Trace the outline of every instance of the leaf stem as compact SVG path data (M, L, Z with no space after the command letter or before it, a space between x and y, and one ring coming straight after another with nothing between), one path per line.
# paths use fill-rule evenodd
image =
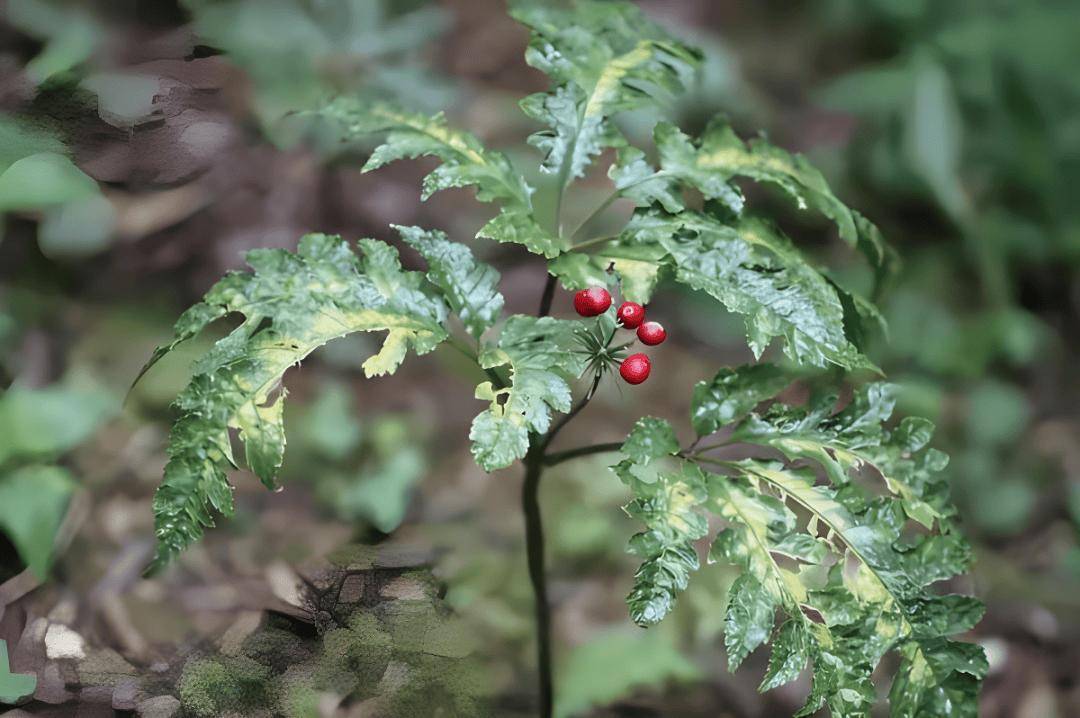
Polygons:
M480 368L484 372L495 387L500 389L506 387L507 383L499 373L493 368L485 368L480 365L477 352L470 347L461 342L456 336L450 335L447 340L449 345L461 353Z
M585 248L616 239L621 235L619 234L613 234L592 238L572 246L566 251L579 251Z
M610 442L578 447L563 451L546 454L544 458L544 466L551 467L576 458L594 454L612 452L619 450L622 446L622 442Z
M620 198L621 194L621 190L617 190L612 193L594 210L577 225L573 231L568 234L571 240L575 237L591 222L613 204L616 200Z

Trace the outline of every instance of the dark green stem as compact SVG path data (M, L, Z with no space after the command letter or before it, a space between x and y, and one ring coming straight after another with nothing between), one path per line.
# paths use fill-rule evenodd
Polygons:
M551 718L553 706L553 689L551 643L551 617L546 584L544 536L539 501L539 485L543 470L543 454L541 450L530 450L524 461L526 469L522 492L522 505L525 521L528 569L534 596L534 614L537 636L538 686L538 715L542 718Z
M612 442L583 446L563 451L544 455L544 465L548 467L554 466L569 460L598 453L604 453L617 451L622 447L622 442Z

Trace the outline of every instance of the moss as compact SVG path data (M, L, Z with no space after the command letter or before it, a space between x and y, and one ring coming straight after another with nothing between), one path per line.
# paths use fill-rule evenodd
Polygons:
M279 683L277 713L286 718L320 718L319 701L320 692L317 687L316 668L309 664L291 666L280 676Z
M210 718L228 713L247 713L268 706L272 700L271 672L264 666L246 657L193 658L186 662L178 684L179 699L186 712L198 718Z
M278 672L284 671L291 666L309 661L315 653L315 647L311 642L306 641L290 631L275 627L270 627L255 632L243 642L240 652L253 660Z
M361 544L346 544L332 551L327 557L328 561L333 565L339 568L354 570L367 570L375 567L379 551L378 547Z
M429 570L424 569L422 570L409 570L402 573L399 578L406 581L412 582L420 587L425 597L433 603L441 600L440 596L442 588L440 583Z
M319 683L341 695L350 695L358 698L372 695L393 654L392 636L382 629L376 617L368 613L357 611L350 619L348 626L328 631L323 638L323 652L319 660L320 672Z
M474 718L492 715L486 696L483 668L476 661L427 656L418 656L410 663L409 680L391 697L389 713L394 718L466 718Z
M429 601L409 600L398 600L386 604L381 614L392 636L395 649L400 652L432 654L441 656L462 658L473 652L475 645L472 635L460 620L448 615Z

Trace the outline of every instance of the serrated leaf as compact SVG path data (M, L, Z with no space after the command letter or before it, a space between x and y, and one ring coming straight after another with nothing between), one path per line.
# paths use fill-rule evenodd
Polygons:
M758 220L744 219L730 226L706 214L688 211L675 215L652 211L636 215L624 233L639 242L656 241L666 249L674 263L676 281L705 292L722 302L727 310L744 315L750 347L758 357L775 337L783 338L785 353L796 362L818 366L833 364L850 369L873 366L847 338L844 323L844 311L838 296L829 281L806 261L788 239L773 228Z
M509 208L502 211L483 226L475 236L503 243L513 243L522 245L531 252L549 258L556 257L568 247L567 240L554 235L539 224L529 211L522 208Z
M609 167L608 174L620 196L633 200L640 206L649 206L658 202L668 213L677 213L685 209L680 190L673 177L657 172L645 159L644 152L635 147L629 146L619 149L614 163Z
M457 187L475 186L478 201L502 203L502 211L481 229L477 236L497 241L518 243L535 253L554 258L565 248L565 241L540 226L532 214L531 198L532 190L503 153L487 149L472 134L449 127L442 113L430 117L410 112L382 103L374 103L341 96L320 109L320 114L340 123L348 137L361 137L380 132L388 132L385 142L374 150L363 168L366 173L393 161L433 155L443 162L423 180L422 200L440 190Z
M800 155L794 155L759 138L744 144L724 118L716 118L709 123L696 146L673 126L658 127L657 143L661 157L661 167L667 172L699 188L706 196L720 199L738 214L742 206L725 200L724 186L734 177L746 177L756 181L775 184L795 199L800 209L815 209L836 223L841 237L852 246L857 246L860 237L859 228L850 209L834 195L823 175Z
M533 32L525 61L548 75L556 86L552 93L534 95L521 102L525 113L552 128L530 137L530 142L545 152L544 169L558 174L560 187L573 178L582 176L587 165L603 148L625 146L625 140L608 118L616 113L646 106L659 97L681 92L701 62L701 54L677 42L630 3L579 0L566 9L539 3L517 3L511 14Z
M657 243L638 242L628 235L599 244L590 248L590 253L568 252L551 261L548 268L550 273L558 277L565 288L572 291L598 285L609 285L617 277L623 299L644 304L649 301L661 278L667 251Z
M175 340L155 351L151 363L225 313L243 314L244 322L195 363L193 379L173 404L180 414L171 431L164 479L153 500L158 547L150 570L160 568L214 524L211 510L227 516L233 513L232 492L226 473L235 465L228 428L236 427L247 444L248 465L271 487L284 449L283 392L268 402L286 370L327 341L356 331L388 331L382 349L363 364L368 377L394 371L409 348L421 355L432 350L447 336L442 325L448 313L443 301L424 292L421 273L402 271L395 249L376 240L360 240L361 259L338 237L315 234L303 237L296 254L281 250L254 250L246 257L254 272L229 274L209 291L202 302L186 312L177 323Z
M729 590L727 612L725 622L725 646L727 651L729 670L735 671L749 653L768 640L773 628L777 605L774 598L752 574L744 573L737 578Z
M703 436L714 433L721 427L729 424L747 414L763 401L772 398L792 381L790 374L771 364L760 364L721 369L711 380L698 382L694 387L691 404L691 422L698 435Z
M494 471L524 457L528 450L530 432L541 434L550 429L551 411L568 412L571 407L571 391L569 380L579 375L583 368L583 357L576 352L575 333L581 326L576 322L545 317L540 318L514 314L504 324L496 345L485 347L480 356L480 364L485 370L509 364L511 386L497 389L491 382L484 382L477 389L476 398L490 401L490 407L474 418L470 432L473 456L484 471Z
M454 187L476 186L478 199L485 202L498 200L517 205L528 206L531 190L502 153L486 149L476 137L469 133L449 127L442 112L430 117L400 109L384 103L370 103L347 97L340 97L327 104L320 113L339 122L350 137L360 137L379 132L388 132L386 141L374 150L363 168L366 173L397 160L433 155L443 163L424 179L423 196L424 200L438 190Z
M406 243L418 251L428 263L427 279L441 290L452 311L457 314L466 328L474 337L478 337L498 320L505 300L497 288L500 275L494 268L476 260L467 246L448 239L445 233L437 230L424 230L418 227L394 226Z
M778 403L760 415L751 415L734 432L737 439L775 448L791 459L807 459L821 464L836 487L844 486L865 466L873 467L881 476L887 488L900 499L907 515L928 528L955 513L949 505L947 487L937 474L948 458L935 450L923 450L933 431L932 423L924 419L907 419L890 433L882 424L891 416L895 402L895 388L886 383L872 383L861 388L843 411L834 414L835 397L822 397L809 407L792 407Z
M982 647L975 645L938 639L924 642L909 642L901 651L903 657L889 694L891 718L913 718L943 715L975 718L978 714L978 690L980 680L987 672L987 662Z
M786 620L773 638L772 651L765 676L758 690L764 692L795 680L805 668L811 657L810 645L812 640L803 621L792 619Z
M665 420L652 417L643 417L638 419L620 450L636 463L647 464L653 460L676 454L680 447L671 424Z
M713 164L700 160L698 148L690 137L670 123L660 122L654 129L653 137L659 154L661 168L665 176L676 179L699 190L705 198L718 200L733 213L737 215L741 213L745 204L745 199L738 187L731 182L732 174L717 170ZM702 147L701 151L703 155L706 149Z

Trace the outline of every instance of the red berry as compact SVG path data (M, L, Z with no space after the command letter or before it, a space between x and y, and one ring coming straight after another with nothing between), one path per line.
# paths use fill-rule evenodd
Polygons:
M667 335L662 325L654 321L648 321L640 325L637 330L637 336L645 345L657 345L661 343L665 340Z
M610 307L612 300L610 293L602 287L592 287L577 292L574 297L574 307L579 315L587 317L596 316L602 314Z
M637 328L645 319L645 310L640 304L633 302L623 302L617 311L617 317L624 327L631 329Z
M651 363L649 359L645 354L637 353L629 356L624 359L620 365L620 376L628 383L634 385L640 384L648 378L651 370Z

